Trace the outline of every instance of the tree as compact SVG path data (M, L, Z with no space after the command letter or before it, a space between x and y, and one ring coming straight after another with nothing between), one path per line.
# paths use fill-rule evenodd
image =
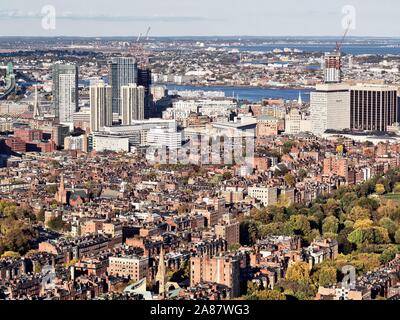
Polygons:
M223 180L228 180L232 179L232 174L229 172L224 172L223 176Z
M16 210L17 206L15 205L9 205L11 206L6 206L3 211L3 214L7 217L15 217Z
M288 173L284 176L284 180L286 184L290 187L294 187L296 184L296 180L294 176L292 174Z
M338 233L339 225L339 221L336 217L332 216L330 216L325 219L324 220L322 229L324 234L327 233L332 233L336 234Z
M339 251L343 253L344 254L349 254L353 251L354 247L353 249L354 246L348 239L349 234L353 231L353 228L345 227L344 229L339 232L337 239L339 247Z
M256 300L271 301L286 300L286 298L285 294L275 290L263 290L261 291L257 291L250 295L246 296L246 300Z
M56 193L58 189L56 185L48 185L46 188L46 192L51 195L57 194Z
M379 221L379 225L387 230L390 237L393 238L394 238L396 232L398 227L390 218L383 218Z
M250 296L257 293L259 289L258 285L252 281L247 281L247 296Z
M62 231L65 226L65 224L62 219L62 216L57 216L55 217L54 217L49 220L47 225L49 229L56 231Z
M167 276L170 282L174 282L179 283L184 282L184 281L189 279L190 277L190 261L188 260L186 260L184 264L176 271L170 270L168 271Z
M342 145L338 145L336 149L336 152L340 154L343 154L344 152L344 146Z
M40 263L36 263L33 271L35 274L41 273L42 271L42 265L41 267Z
M334 267L324 266L317 272L318 278L318 284L321 286L325 286L332 285L337 283L337 269Z
M345 193L340 199L341 204L343 211L348 212L346 213L350 212L353 207L353 203L357 201L358 199L357 194L353 192L348 192L350 193Z
M7 251L0 257L5 258L21 258L21 255L17 252L9 251Z
M251 218L258 222L260 222L265 223L265 224L270 222L269 216L266 210L267 209L264 209L260 210L256 208L252 208L250 212L250 214Z
M327 214L337 215L340 210L339 203L335 199L331 198L329 199L328 199L325 205L323 205L324 212Z
M400 229L396 231L394 239L395 239L396 244L400 244Z
M308 175L306 170L302 169L300 169L298 173L298 177L301 178L299 179L303 181L307 176Z
M79 260L77 259L73 259L71 260L67 263L65 265L66 268L69 268L73 266L79 262Z
M310 280L310 275L309 264L305 262L296 262L288 268L285 278L287 281L291 281L304 283L308 283Z
M371 214L370 210L359 206L355 206L350 212L350 216L349 218L354 221L359 220L365 219L369 219L371 218Z
M364 244L384 244L389 242L389 237L388 232L385 228L379 227L371 227L367 228L359 228L355 230L348 236L348 240L352 243L357 244L355 245L360 246Z
M290 200L287 195L283 194L282 194L280 195L279 195L277 204L276 205L280 207L284 207L286 208L290 206Z
M394 187L393 189L393 193L400 193L400 183L398 182L397 182Z
M283 154L287 154L291 152L292 147L296 145L294 141L289 141L285 142L282 148L282 152Z
M311 231L310 223L305 215L295 215L290 217L289 221L285 224L285 226L287 230L290 234L298 235L302 235L303 236L307 234Z
M45 211L46 210L42 209L37 213L36 219L38 220L36 221L44 222L45 220Z
M335 261L335 266L339 269L346 265L350 265L354 266L359 273L364 273L372 271L381 266L380 258L380 254L362 253L351 253L353 254L346 255L340 254Z
M372 227L374 223L373 222L372 220L368 219L361 219L363 220L358 220L354 222L353 227L355 229L361 228L362 229L366 229Z
M10 251L17 252L23 254L29 250L31 246L31 242L36 236L35 232L31 226L24 223L23 221L15 220L11 218L7 218L2 220L0 224L0 245L1 249L0 254L4 251Z
M383 195L386 192L385 187L383 184L376 184L375 188L375 192L379 195Z
M260 236L263 237L271 236L276 235L281 235L283 231L282 230L283 224L278 222L279 223L270 223L265 225L261 225L259 229Z
M387 217L395 221L398 220L400 220L400 206L395 202L391 200L389 200L384 204L382 205L377 209L378 217L379 218Z
M386 264L394 259L399 252L399 248L396 246L390 246L384 250L380 257L380 260L382 264Z

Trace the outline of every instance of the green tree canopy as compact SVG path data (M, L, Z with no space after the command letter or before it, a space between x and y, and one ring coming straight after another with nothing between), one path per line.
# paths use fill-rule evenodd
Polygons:
M339 229L339 221L336 217L332 216L330 216L323 220L323 233L332 233L337 234Z
M304 283L308 283L310 280L310 275L309 264L305 262L298 262L293 264L288 268L285 279L289 281L292 281Z

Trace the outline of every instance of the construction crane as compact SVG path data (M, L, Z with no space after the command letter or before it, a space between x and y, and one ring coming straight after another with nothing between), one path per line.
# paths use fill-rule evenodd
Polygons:
M349 18L347 25L347 27L343 36L341 40L341 41L336 43L336 50L337 52L341 52L342 47L345 40L350 30L352 24L352 20L350 19Z
M141 59L143 64L147 65L148 63L148 53L145 51L144 44L141 40L144 38L147 42L149 40L149 36L151 29L150 25L145 34L141 33L139 35L136 40L136 42L132 42L131 47L131 52L132 56L135 56L138 60Z
M145 38L146 38L146 41L149 41L149 36L151 29L150 25L147 30Z

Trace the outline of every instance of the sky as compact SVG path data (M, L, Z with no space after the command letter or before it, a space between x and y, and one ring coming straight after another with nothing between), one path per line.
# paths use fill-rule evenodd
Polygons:
M320 36L340 36L347 21L351 20L350 36L365 36L400 37L400 25L399 20L400 0L249 0L68 0L0 0L0 36L136 36L151 27L150 36ZM54 20L52 13L54 8L56 14Z

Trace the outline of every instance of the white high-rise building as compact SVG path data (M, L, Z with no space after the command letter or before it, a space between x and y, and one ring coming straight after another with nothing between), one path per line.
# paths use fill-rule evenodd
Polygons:
M74 65L55 64L53 67L53 97L55 110L55 114L61 124L71 124L73 121L73 115L78 109L78 67Z
M130 125L136 120L144 120L145 93L145 88L142 86L138 86L135 84L129 84L121 87L121 105L122 121L122 125Z
M285 133L288 134L298 134L302 132L311 132L312 129L311 120L303 114L300 110L296 108L292 108L289 112L285 117Z
M156 127L151 129L150 130L147 135L147 142L150 147L157 148L162 149L160 148L166 147L171 150L176 150L182 147L182 132L177 132L175 128L171 127L171 128Z
M327 130L335 130L342 131L340 130L350 129L350 97L349 86L344 84L323 84L318 86L317 84L316 91L311 93L310 111L311 123L311 132L316 135L322 135Z
M90 128L91 132L96 132L105 127L112 125L112 87L104 84L104 82L90 87Z
M256 199L262 202L264 206L268 206L277 204L278 198L278 189L275 187L262 187L254 186L248 188L248 193L249 197Z

